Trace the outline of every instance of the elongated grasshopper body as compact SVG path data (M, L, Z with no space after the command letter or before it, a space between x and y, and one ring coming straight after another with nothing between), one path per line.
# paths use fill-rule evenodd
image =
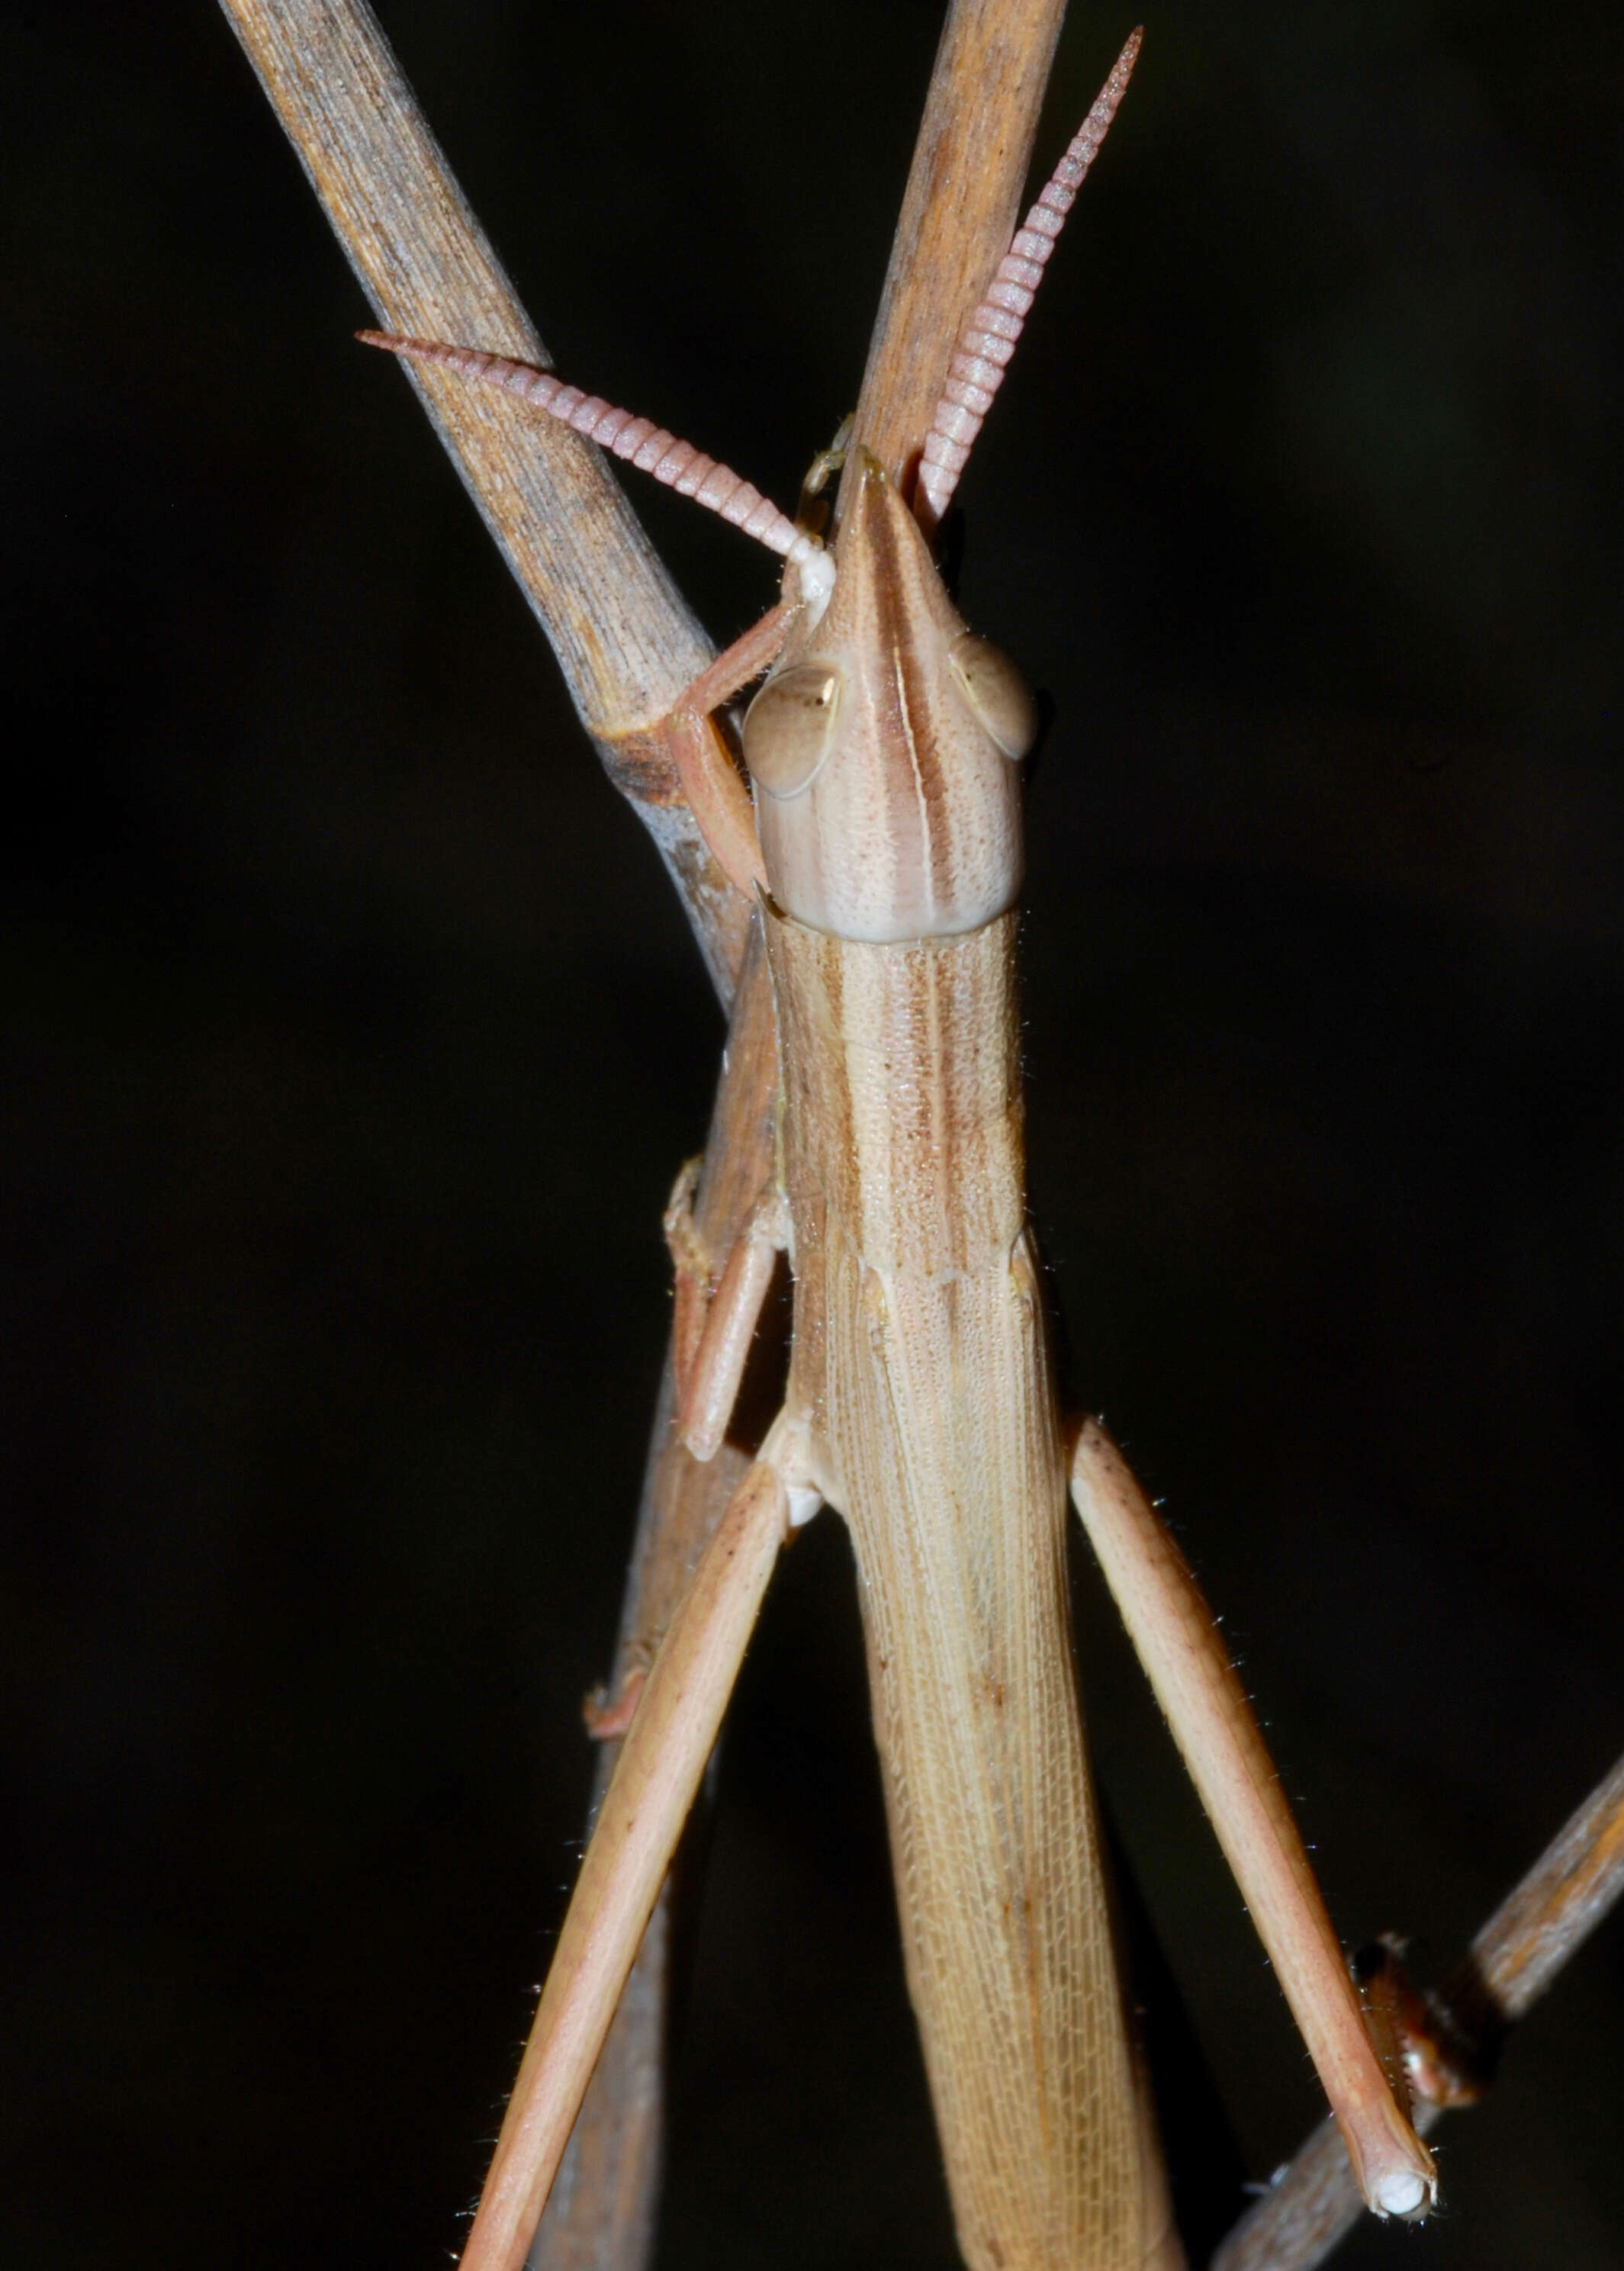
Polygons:
M966 695L964 638L908 510L876 467L866 466L848 510L835 599L807 636L817 662L786 659L745 727L770 860L794 913L775 905L766 920L784 1060L784 1173L792 1219L798 1308L788 1407L807 1428L813 1479L853 1528L908 1964L965 2249L972 2265L1164 2261L1169 2234L1152 2163L1144 2165L1067 1641L1064 1459L1025 1208L1015 987L1015 756L995 742ZM801 704L832 681L826 733L808 737ZM980 652L973 661L1007 697L1008 666ZM839 826L816 809L820 793L838 803ZM827 857L827 837L850 847L838 867Z
M760 906L777 1001L781 1061L777 1161L729 1255L711 1262L674 1201L679 1432L702 1461L719 1448L777 1245L788 1245L798 1288L786 1403L703 1557L653 1661L602 1724L626 1739L560 1943L465 2260L513 2271L526 2248L705 1759L782 1536L827 1500L847 1517L856 1552L908 1969L965 2254L973 2271L1169 2271L1181 2261L1115 1970L1066 1636L1063 1519L1068 1470L1025 1215L1012 949L1021 861L1017 766L1033 737L1031 702L1003 658L968 633L937 578L927 542L1000 382L1062 219L1121 99L1138 35L965 326L909 498L857 433L850 441L831 554L714 460L550 375L475 350L367 333L372 342L502 386L761 537L788 561L783 603L689 689L666 728L671 761L719 866ZM1367 2200L1381 2214L1426 2211L1433 2172L1375 2058L1304 1854L1237 1681L1188 1574L1101 1430L1076 1433L1070 1489L1324 2077ZM756 795L754 825L707 715L771 664L741 735Z

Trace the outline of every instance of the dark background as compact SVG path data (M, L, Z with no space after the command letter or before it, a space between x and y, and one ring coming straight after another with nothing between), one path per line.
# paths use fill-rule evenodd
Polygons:
M577 1702L605 1667L668 1301L658 1217L675 1164L701 1140L721 1026L652 849L594 770L542 644L397 374L348 342L366 310L220 16L65 4L4 11L7 516L14 759L6 909L5 1633L4 2254L28 2267L437 2264L456 2246L570 1880L590 1766ZM965 612L1019 656L1057 712L1033 785L1027 994L1034 1203L1068 1326L1074 1389L1123 1435L1228 1619L1348 1937L1399 1926L1441 1968L1624 1744L1618 1438L1624 1008L1618 445L1621 55L1616 8L1168 0L965 488ZM722 452L783 501L852 401L939 18L935 0L574 10L492 3L383 11L451 157L566 373ZM734 1722L682 2064L662 2265L939 2267L953 2260L895 1951L844 1538L825 1519L781 1571ZM1314 2117L1313 2080L1124 1646L1085 1571L1081 1641L1104 1787L1231 2128L1181 2160L1193 2230L1209 2236ZM1420 2236L1365 2231L1348 2264L1624 2266L1624 1940L1615 1919L1513 2044L1496 2102L1445 2133L1449 2215ZM644 483L638 495L711 629L731 636L771 594L765 560ZM1132 21L1076 11L1040 150L1059 151Z

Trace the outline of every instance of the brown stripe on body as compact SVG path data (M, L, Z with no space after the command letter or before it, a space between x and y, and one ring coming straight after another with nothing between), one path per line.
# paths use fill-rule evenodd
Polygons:
M952 834L946 780L936 741L933 708L941 693L941 674L934 656L913 637L913 617L898 540L899 522L888 513L871 514L868 527L874 552L873 581L881 612L880 631L896 704L896 721L911 761L908 781L894 771L888 785L896 823L891 832L899 870L917 861L923 873L926 911L921 930L934 929L936 914L950 897Z

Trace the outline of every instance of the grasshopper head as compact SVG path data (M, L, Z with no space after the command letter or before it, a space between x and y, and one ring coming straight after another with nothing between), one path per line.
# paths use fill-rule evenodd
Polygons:
M914 517L876 462L866 455L835 547L835 588L823 614L793 629L778 663L751 705L742 730L764 858L774 900L798 920L846 938L885 942L977 929L1013 904L1022 876L1018 763L1034 736L1031 695L1002 654L969 633L943 588Z

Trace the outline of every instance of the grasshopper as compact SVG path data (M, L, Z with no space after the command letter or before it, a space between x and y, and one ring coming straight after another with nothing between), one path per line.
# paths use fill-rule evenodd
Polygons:
M730 518L786 559L781 602L689 690L667 726L682 786L719 866L759 906L782 1046L776 1159L730 1255L700 1255L679 1194L671 1224L679 1270L678 1430L701 1461L720 1447L777 1252L788 1251L797 1296L786 1400L705 1552L651 1665L603 1724L626 1739L577 1886L464 2260L479 2271L522 2260L711 1746L774 1561L788 1531L829 1504L853 1534L907 1963L964 2254L975 2271L1100 2271L1181 2263L1130 2024L1117 1976L1065 1625L1064 1529L1068 1486L1214 1823L1330 2095L1365 2196L1379 2215L1426 2213L1434 2175L1368 2039L1330 1926L1241 1689L1188 1570L1101 1426L1062 1424L1025 1206L1014 964L1021 861L1018 769L1034 734L1032 703L1011 664L962 623L935 569L928 543L995 394L1062 222L1121 101L1139 45L1136 33L964 331L938 412L905 468L883 465L855 430L817 470L844 473L830 547L728 471L660 429L503 355L374 332L369 341L503 387ZM765 669L741 736L754 808L706 721Z

